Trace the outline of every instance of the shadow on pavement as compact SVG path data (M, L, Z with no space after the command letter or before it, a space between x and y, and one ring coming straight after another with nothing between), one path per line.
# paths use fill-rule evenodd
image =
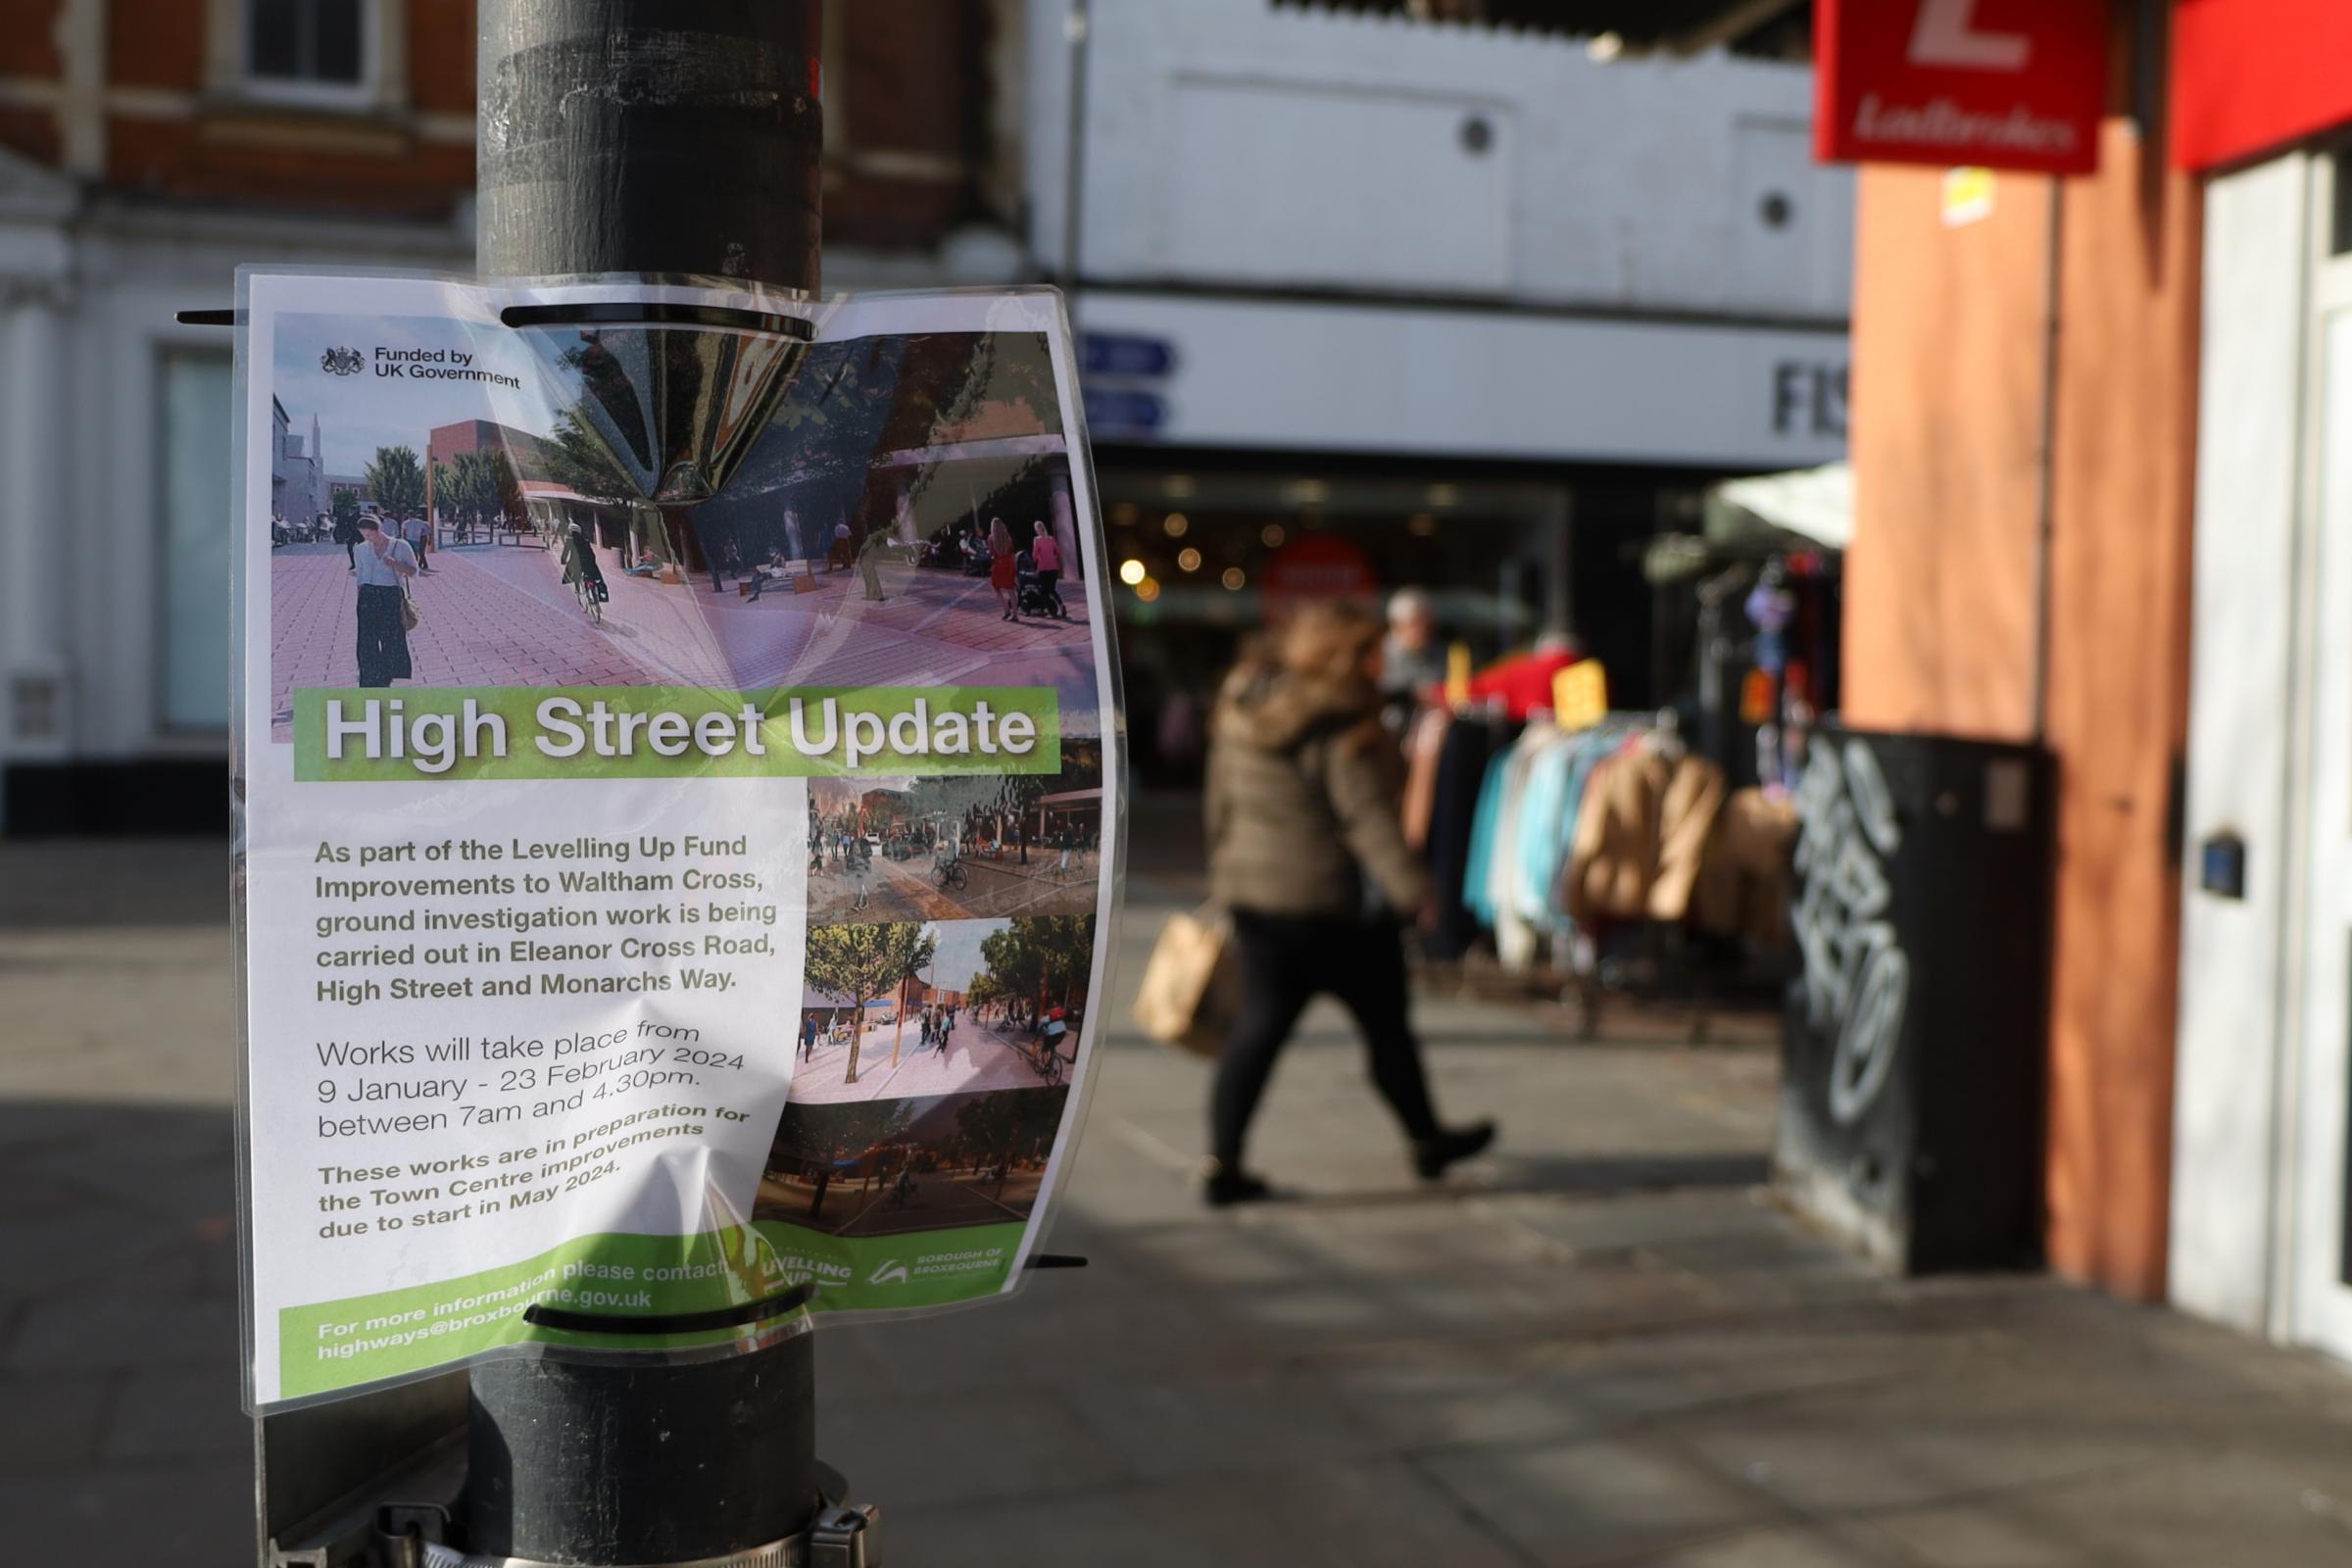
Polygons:
M196 1549L191 1564L250 1561L251 1425L240 1409L238 1278L234 1236L233 1135L229 1111L20 1101L0 1103L0 1255L10 1260L0 1285L7 1311L0 1371L0 1498L7 1498L13 1561L57 1560L113 1568L154 1563L161 1540Z

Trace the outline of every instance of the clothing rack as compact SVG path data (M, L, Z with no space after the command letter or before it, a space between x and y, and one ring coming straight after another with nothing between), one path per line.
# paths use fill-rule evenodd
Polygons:
M1548 972L1559 1000L1578 1008L1580 1035L1597 1037L1606 996L1627 993L1690 1007L1690 1038L1703 1041L1727 994L1703 958L1709 939L1694 933L1696 897L1729 804L1722 768L1686 746L1675 711L1613 710L1577 730L1559 728L1542 709L1516 728L1473 710L1455 712L1444 736L1442 762L1451 769L1451 784L1438 792L1437 811L1468 812L1468 822L1437 820L1427 824L1432 868L1442 881L1441 914L1430 948L1440 960L1462 958L1490 932L1502 968L1532 977ZM1743 835L1776 821L1771 810L1743 801L1735 827ZM1737 871L1771 870L1771 859L1743 848ZM1709 931L1723 932L1723 908L1709 907ZM1409 745L1426 751L1429 739L1417 733Z

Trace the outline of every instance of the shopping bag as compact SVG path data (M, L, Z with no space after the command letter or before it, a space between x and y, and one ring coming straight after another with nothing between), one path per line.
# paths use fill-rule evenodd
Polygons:
M1221 912L1206 910L1172 915L1163 928L1145 970L1133 1014L1137 1022L1151 1037L1191 1054L1213 1058L1221 1054L1229 1023L1238 1004L1238 978L1232 951L1230 922Z

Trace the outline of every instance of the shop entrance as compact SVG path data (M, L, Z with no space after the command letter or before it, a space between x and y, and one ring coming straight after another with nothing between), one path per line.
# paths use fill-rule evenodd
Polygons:
M1353 599L1374 605L1398 588L1416 587L1430 594L1443 637L1468 644L1482 662L1553 627L1572 631L1568 548L1571 495L1557 484L1149 468L1105 464L1101 474L1109 563L1117 577L1122 650L1139 764L1148 783L1186 784L1199 768L1206 706L1243 643L1288 603L1316 598Z
M1518 471L1503 467L1325 460L1296 463L1133 450L1101 454L1099 473L1138 773L1145 785L1187 786L1199 776L1207 705L1242 645L1287 603L1313 596L1375 602L1408 586L1428 594L1443 643L1466 645L1480 668L1551 633L1566 633L1609 669L1611 697L1630 707L1658 706L1683 676L1683 660L1657 647L1656 596L1642 568L1656 535L1697 528L1707 473L1625 467Z

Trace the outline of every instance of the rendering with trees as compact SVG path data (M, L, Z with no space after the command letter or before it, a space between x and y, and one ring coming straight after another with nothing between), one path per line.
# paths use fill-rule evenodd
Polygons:
M1092 976L1094 917L1087 915L811 927L808 935L803 1011L794 1045L793 1102L808 1104L929 1097L959 1092L1052 1088L1066 1082L1077 1064Z

